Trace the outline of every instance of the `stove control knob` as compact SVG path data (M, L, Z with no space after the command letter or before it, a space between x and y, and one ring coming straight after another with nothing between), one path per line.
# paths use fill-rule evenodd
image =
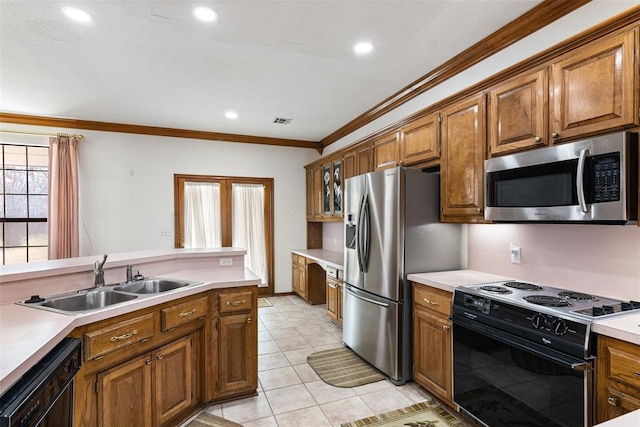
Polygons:
M535 329L544 329L546 325L546 321L545 317L541 314L535 314L532 318L532 323Z
M560 336L565 334L567 332L568 328L564 320L558 319L553 322L553 323L552 327L555 334Z

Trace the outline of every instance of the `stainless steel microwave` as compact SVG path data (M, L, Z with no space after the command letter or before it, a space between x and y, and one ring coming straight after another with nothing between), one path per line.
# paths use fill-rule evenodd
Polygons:
M622 224L637 222L638 210L638 133L620 132L555 146L485 160L484 188L485 192L485 219L498 222L573 222Z

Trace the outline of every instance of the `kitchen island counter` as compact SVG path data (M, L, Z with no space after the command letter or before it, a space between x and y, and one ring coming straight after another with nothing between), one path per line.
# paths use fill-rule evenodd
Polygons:
M152 276L195 281L203 283L162 293L149 295L144 297L75 315L60 314L46 310L6 303L0 305L0 395L5 391L67 335L77 327L159 304L210 290L243 286L257 286L260 280L255 274L238 263L232 267L221 267L214 259L204 260L202 251L197 251L198 262L194 263L184 252L177 256L184 261L171 265L176 269L172 271L167 270ZM214 258L244 255L244 250L230 250L226 251L213 251L209 254ZM64 282L64 275L59 275L59 271L53 267L51 274ZM45 297L62 291L53 289L48 294L38 290L33 293L40 293ZM145 257L137 257L137 261L141 266ZM162 257L165 262L171 259L171 254ZM44 277L44 269L40 269L37 275ZM0 293L4 291L0 285Z

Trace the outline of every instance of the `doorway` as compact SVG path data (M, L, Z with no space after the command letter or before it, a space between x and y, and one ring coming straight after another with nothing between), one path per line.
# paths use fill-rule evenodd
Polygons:
M260 277L259 295L273 295L274 290L273 277L273 178L265 178L229 177L174 174L175 234L175 248L186 248L240 247L246 249L245 266Z

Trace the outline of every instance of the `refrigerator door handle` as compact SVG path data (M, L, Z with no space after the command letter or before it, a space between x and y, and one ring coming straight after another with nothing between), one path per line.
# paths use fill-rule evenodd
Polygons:
M357 233L357 245L356 250L358 259L359 269L362 272L366 272L364 261L364 255L363 251L364 245L363 237L364 219L364 207L366 199L366 195L363 195L359 205L358 218Z
M345 288L345 291L349 293L352 296L363 301L378 305L386 308L389 307L389 304L381 302L368 298L359 295L353 292L350 287L349 288Z
M365 194L364 212L363 217L365 221L363 233L365 234L364 241L363 256L364 272L368 271L370 257L371 235L370 205L368 197Z

